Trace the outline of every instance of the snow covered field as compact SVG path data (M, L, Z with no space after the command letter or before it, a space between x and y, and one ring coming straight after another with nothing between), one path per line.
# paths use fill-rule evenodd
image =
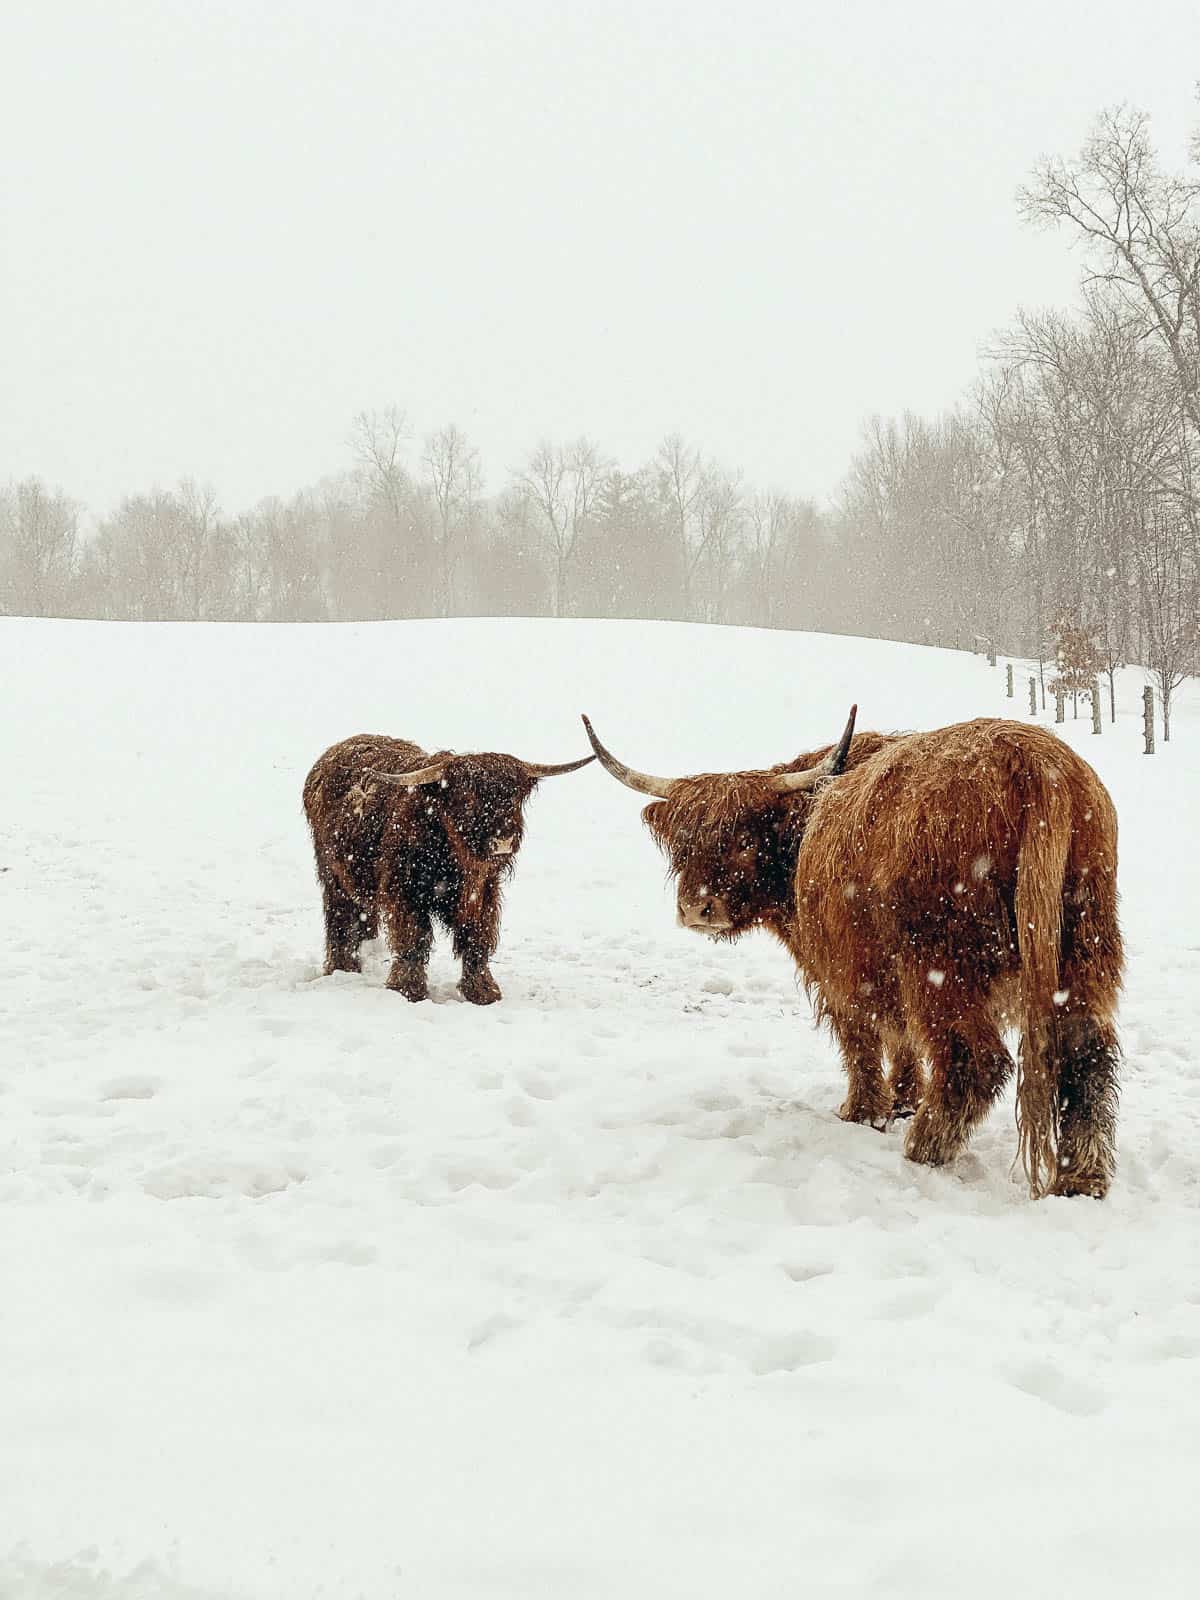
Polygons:
M674 928L673 898L633 797L596 768L544 784L532 802L495 971L506 999L483 1011L459 1002L450 951L438 945L428 1005L386 993L380 946L358 976L321 979L322 922L298 793L308 765L334 739L365 730L558 762L586 752L580 710L624 759L665 773L765 764L836 736L853 699L863 727L919 727L1022 708L979 657L864 641L649 624L474 622L259 628L109 625L0 620L0 1596L5 1600L288 1600L411 1597L718 1597L1195 1594L1200 1473L1200 696L1184 691L1171 746L1140 756L1138 672L1124 674L1118 726L1093 739L1084 715L1064 730L1112 789L1121 821L1123 915L1129 950L1119 1174L1108 1202L1030 1200L1017 1174L1010 1096L954 1168L934 1173L903 1162L901 1136L838 1123L842 1075L780 948L764 936L717 948Z

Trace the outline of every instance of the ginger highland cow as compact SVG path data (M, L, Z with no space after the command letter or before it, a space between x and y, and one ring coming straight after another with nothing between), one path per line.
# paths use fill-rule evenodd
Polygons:
M865 759L850 761L854 711L841 743L821 758L765 770L664 779L628 768L607 751L584 718L595 753L613 777L656 800L642 814L676 875L679 923L719 939L733 939L754 926L768 927L791 952L820 1017L837 1038L850 1086L841 1117L882 1127L890 1116L917 1106L904 1146L909 1159L938 1166L957 1157L1013 1071L1001 1030L1014 1026L1021 1034L1017 1089L1019 1151L1033 1194L1104 1196L1114 1169L1119 1050L1114 1021L1123 963L1116 897L1117 823L1110 796L1092 769L1066 744L1039 727L988 718L907 736L859 735L879 741ZM882 1073L885 1052L893 1065L890 1085Z

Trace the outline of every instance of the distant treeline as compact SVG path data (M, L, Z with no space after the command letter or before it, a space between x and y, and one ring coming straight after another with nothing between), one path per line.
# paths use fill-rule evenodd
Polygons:
M127 498L83 540L76 503L32 479L0 492L0 609L10 613L143 619L330 620L490 614L648 617L837 631L1046 657L1067 627L1087 634L1102 669L1137 660L1154 673L1166 710L1174 687L1197 666L1200 608L1200 181L1162 170L1143 115L1122 108L1103 114L1078 158L1044 162L1021 198L1026 215L1081 240L1086 264L1080 303L1069 312L1025 312L984 351L979 378L958 408L939 419L870 420L835 507L758 489L675 434L665 438L651 460L626 471L589 440L539 444L499 492L485 493L476 450L454 425L418 439L399 410L359 414L352 425L346 475L235 516L222 514L212 493L192 482Z
M415 442L399 410L358 415L352 430L354 465L343 475L233 517L222 514L212 492L192 482L127 498L86 540L79 535L79 507L34 479L0 492L0 597L8 613L146 620L318 621L465 615L617 616L747 623L806 628L851 628L862 619L840 571L837 518L784 494L752 492L738 477L671 436L652 460L632 472L620 469L587 439L563 447L542 443L499 494L484 495L476 451L453 425Z

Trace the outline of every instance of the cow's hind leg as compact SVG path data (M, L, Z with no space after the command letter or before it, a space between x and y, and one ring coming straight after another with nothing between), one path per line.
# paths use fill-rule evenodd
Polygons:
M889 1047L890 1070L888 1082L891 1094L891 1117L896 1118L912 1117L919 1108L925 1089L925 1074L922 1055L907 1042L903 1041Z
M360 948L363 938L368 935L367 921L372 920L371 913L364 913L360 906L346 894L333 879L322 880L322 892L326 937L326 957L324 970L327 975L337 971L356 972L361 971Z
M428 914L398 902L390 902L386 908L387 933L394 957L387 981L387 987L399 993L412 1002L419 1002L428 998L427 973L433 938L432 927Z
M958 1018L952 1026L928 1029L930 1049L930 1074L924 1097L910 1125L905 1143L905 1156L918 1163L942 1166L962 1152L973 1130L999 1096L1014 1066L998 1030L987 1020L969 1024Z
M837 1114L844 1121L866 1124L883 1130L891 1113L891 1093L884 1079L882 1041L876 1027L850 1014L833 1012L828 1018L839 1045L848 1079L848 1093Z
M1119 1050L1113 1026L1086 1014L1065 1018L1054 1027L1051 1047L1056 1058L1059 1093L1058 1174L1050 1192L1062 1196L1084 1195L1102 1199L1106 1193L1115 1167L1115 1134L1117 1107Z

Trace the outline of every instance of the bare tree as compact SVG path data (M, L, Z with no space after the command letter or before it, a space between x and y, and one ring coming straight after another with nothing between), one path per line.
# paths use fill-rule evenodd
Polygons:
M554 594L545 563L545 543L540 524L541 518L531 493L522 482L507 487L495 500L476 551L476 586L486 613L498 615L542 615L549 609Z
M438 610L443 617L454 613L454 570L469 535L481 484L478 452L453 422L426 438L423 460L436 514L435 538L439 575Z
M359 546L353 572L364 616L407 616L423 614L428 603L429 578L420 513L410 477L402 461L403 448L412 435L405 412L393 405L381 411L359 412L353 420L349 438L359 470L365 503L357 527Z
M370 491L381 499L399 525L407 487L407 477L401 459L402 447L412 437L405 412L393 405L381 410L363 411L356 414L352 422L349 440L356 462L365 475Z
M755 609L766 626L774 628L781 594L782 561L787 542L787 535L793 514L792 502L780 492L756 493L748 500L747 519L749 530L748 555L755 592Z
M205 616L209 592L218 585L221 543L218 510L214 490L210 487L197 485L191 478L181 481L175 500L175 516L171 519L172 555L175 567L180 613L188 620L199 620Z
M1079 156L1070 164L1057 157L1041 163L1021 197L1022 210L1033 220L1071 226L1088 242L1097 265L1088 276L1120 293L1128 306L1140 311L1146 331L1158 341L1169 360L1189 430L1200 437L1200 182L1166 173L1161 169L1149 135L1149 119L1143 112L1122 106L1103 111ZM1184 488L1178 482L1171 486L1180 494Z
M78 526L78 508L60 492L50 493L40 479L30 478L19 483L0 499L0 600L10 613L46 617L64 609L75 564Z
M539 513L552 558L554 581L554 615L565 616L569 611L568 579L581 534L594 508L602 478L609 465L592 442L583 436L564 449L543 440L530 456L519 479Z
M680 578L680 614L684 621L694 618L693 587L696 572L704 554L703 534L699 526L699 508L704 482L704 471L699 452L686 444L678 433L670 433L663 439L656 456L660 497L667 510L678 555Z
M1162 712L1164 741L1169 741L1173 692L1196 667L1200 594L1196 573L1188 555L1188 541L1183 514L1160 505L1153 507L1136 545L1139 592L1147 650L1145 663L1156 683Z
M729 583L742 536L744 505L740 474L731 474L712 464L703 471L696 503L699 536L694 548L696 563L692 568L689 585L694 600L698 574L703 576L706 592L702 616L707 621L723 620L727 609Z

